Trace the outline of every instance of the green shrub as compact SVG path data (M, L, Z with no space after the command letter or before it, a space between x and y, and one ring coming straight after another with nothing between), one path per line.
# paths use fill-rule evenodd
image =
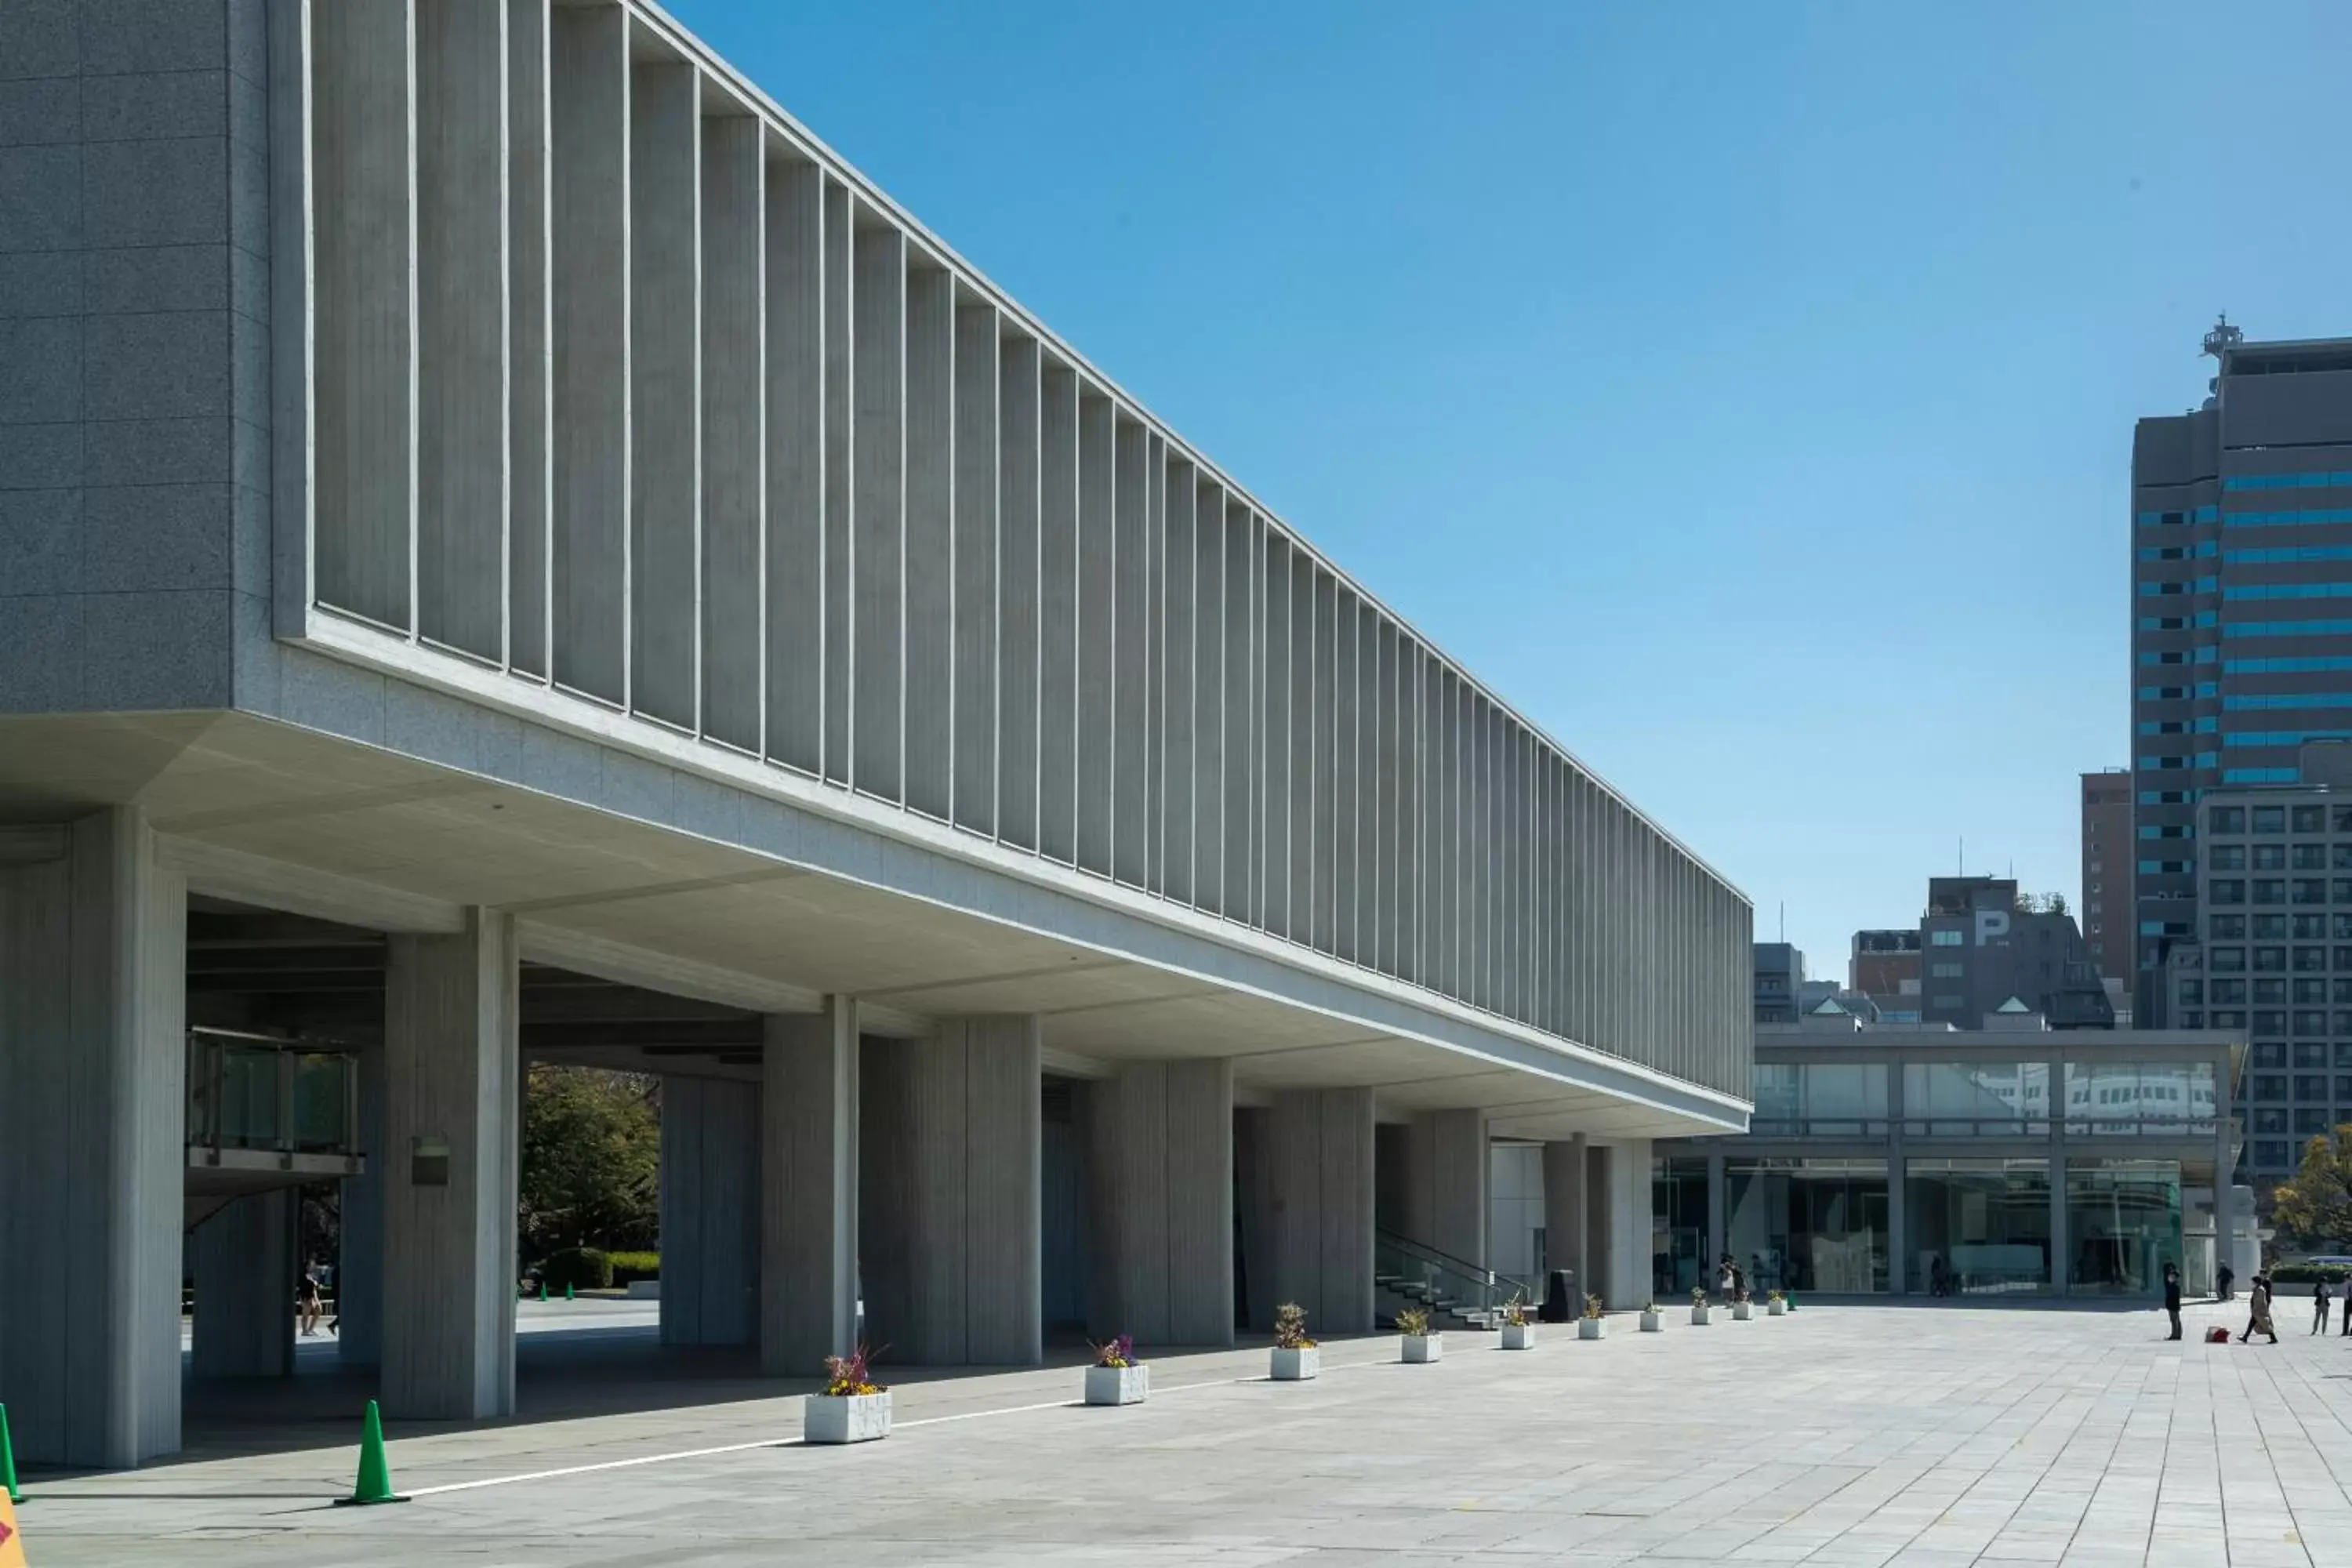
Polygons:
M614 1285L625 1287L635 1280L656 1280L660 1274L660 1254L652 1250L614 1250L608 1254Z
M570 1247L557 1250L550 1255L543 1266L543 1278L550 1291L560 1293L569 1287L583 1289L609 1289L613 1284L614 1269L611 1257L602 1250L590 1247Z
M2341 1284L2352 1276L2352 1270L2341 1266L2316 1266L2305 1263L2284 1263L2269 1269L2273 1284L2315 1284L2323 1279L2332 1284Z

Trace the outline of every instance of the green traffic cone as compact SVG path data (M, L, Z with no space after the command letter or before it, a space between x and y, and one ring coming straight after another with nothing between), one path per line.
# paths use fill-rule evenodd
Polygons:
M11 1504L21 1504L24 1500L18 1484L5 1405L0 1405L0 1489L4 1489Z
M547 1285L543 1278L539 1281L538 1291L538 1300L542 1302L548 1300Z
M407 1498L395 1494L392 1489L377 1401L369 1400L364 1418L362 1448L354 1490L349 1498L337 1500L339 1506L354 1506L408 1501Z
M572 1282L567 1281L564 1299L568 1301L575 1300L574 1288Z

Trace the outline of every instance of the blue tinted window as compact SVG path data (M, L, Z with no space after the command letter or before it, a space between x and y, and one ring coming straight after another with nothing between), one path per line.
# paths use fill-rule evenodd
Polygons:
M2317 582L2251 584L2229 587L2222 595L2225 601L2303 600L2352 596L2352 582Z
M2224 552L2221 557L2226 564L2268 564L2352 560L2352 545L2282 546L2233 550Z
M2289 510L2231 511L2220 520L2224 528L2327 526L2352 523L2352 509L2330 508L2303 508Z
M2352 730L2284 730L2263 731L2243 731L2224 736L2221 742L2227 748L2298 746L2311 741L2352 739Z
M2292 767L2274 768L2247 768L2225 770L2221 776L2225 784L2274 784L2297 782L2297 770Z
M2222 705L2225 710L2268 710L2352 707L2352 692L2307 692L2232 696L2223 699Z
M2225 491L2266 490L2352 487L2352 471L2315 471L2306 473L2267 475L2239 475L2225 478L2221 486Z
M2352 670L2352 656L2284 656L2281 657L2223 660L2223 673L2242 674L2334 672ZM2200 694L2206 694L2200 685Z
M2255 622L2226 625L2221 628L2224 637L2324 637L2352 635L2352 620L2341 619Z

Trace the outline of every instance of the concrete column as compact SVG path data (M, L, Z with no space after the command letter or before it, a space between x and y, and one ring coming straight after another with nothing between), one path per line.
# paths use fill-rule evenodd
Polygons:
M1653 1190L1650 1140L1638 1140L1612 1144L1605 1151L1609 1171L1610 1248L1607 1283L1603 1292L1607 1306L1617 1310L1643 1307L1653 1292Z
M1727 1249L1727 1156L1711 1153L1707 1158L1707 1202L1708 1213L1706 1250L1702 1262L1701 1279L1712 1293L1718 1261Z
M195 1293L191 1372L199 1378L290 1375L292 1370L295 1283L299 1271L295 1250L293 1189L280 1189L242 1197L221 1207L186 1237L186 1258Z
M1888 1173L1887 1177L1888 1224L1886 1242L1889 1249L1887 1292L1899 1296L1906 1292L1907 1230L1906 1176L1907 1155L1906 1145L1906 1121L1907 1113L1902 1067L1898 1062L1889 1072Z
M870 1342L891 1347L892 1359L915 1364L1034 1364L1042 1358L1040 1045L1037 1020L1026 1016L948 1019L931 1039L873 1041L861 1068L859 1226Z
M1580 1277L1580 1289L1585 1293L1611 1297L1610 1279L1612 1271L1614 1220L1612 1195L1612 1186L1609 1148L1602 1146L1589 1146L1584 1165L1586 1175L1585 1198L1586 1233L1584 1254L1590 1272Z
M677 1345L734 1345L754 1343L759 1316L761 1237L761 1086L735 1080L664 1075L660 1159L661 1342Z
M765 1020L764 1088L761 1096L761 1358L763 1373L773 1376L814 1376L826 1354L845 1353L856 1342L858 1286L860 1044L856 1004L835 995L815 1016L772 1016Z
M341 1236L335 1279L338 1358L348 1365L376 1365L382 1356L383 1205L391 1159L383 1137L384 1109L384 1053L381 1046L360 1052L357 1064L358 1144L366 1161L363 1173L341 1182Z
M1374 1170L1373 1101L1370 1089L1288 1091L1276 1096L1268 1129L1274 1237L1272 1263L1276 1300L1304 1306L1311 1329L1326 1333L1368 1332L1372 1327Z
M1273 1134L1271 1111L1261 1108L1236 1108L1234 1118L1234 1180L1238 1193L1237 1223L1240 1228L1239 1248L1244 1279L1240 1287L1248 1327L1256 1333L1271 1331L1278 1272L1274 1260L1276 1229L1271 1152Z
M184 882L156 866L152 832L137 808L108 809L66 826L0 830L0 1387L19 1461L121 1468L178 1449L180 1430L179 1285L182 1268L185 1128Z
M1549 1268L1571 1269L1578 1291L1590 1290L1592 1282L1587 1220L1589 1209L1587 1194L1589 1154L1586 1135L1580 1133L1568 1142L1549 1142L1543 1145L1543 1171L1547 1263Z
M462 933L444 936L394 935L386 958L385 1163L381 1397L387 1415L431 1419L478 1419L512 1414L520 1074L517 1036L518 950L511 916L478 908Z
M1411 1240L1483 1268L1487 1263L1490 1163L1484 1114L1474 1110L1416 1113L1406 1130L1402 1231Z
M2068 1150L2067 1102L2063 1056L2053 1053L2048 1065L2053 1110L2050 1130L2049 1173L2049 1225L2051 1242L2051 1284L2054 1295L2071 1294L2071 1241L2068 1224L2066 1168Z
M1091 1089L1089 1123L1092 1250L1097 1285L1089 1302L1089 1331L1098 1340L1126 1331L1146 1345L1232 1345L1234 1339L1234 1122L1229 1058L1140 1063Z

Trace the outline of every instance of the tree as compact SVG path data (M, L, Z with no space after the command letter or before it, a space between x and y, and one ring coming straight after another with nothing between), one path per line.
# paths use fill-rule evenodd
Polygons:
M527 1259L562 1247L644 1247L657 1242L659 1145L658 1079L648 1075L541 1064L529 1071L520 1160L520 1231Z
M2307 1244L2332 1245L2352 1239L2352 1122L2307 1141L2296 1176L2275 1186L2272 1198L2275 1225Z

